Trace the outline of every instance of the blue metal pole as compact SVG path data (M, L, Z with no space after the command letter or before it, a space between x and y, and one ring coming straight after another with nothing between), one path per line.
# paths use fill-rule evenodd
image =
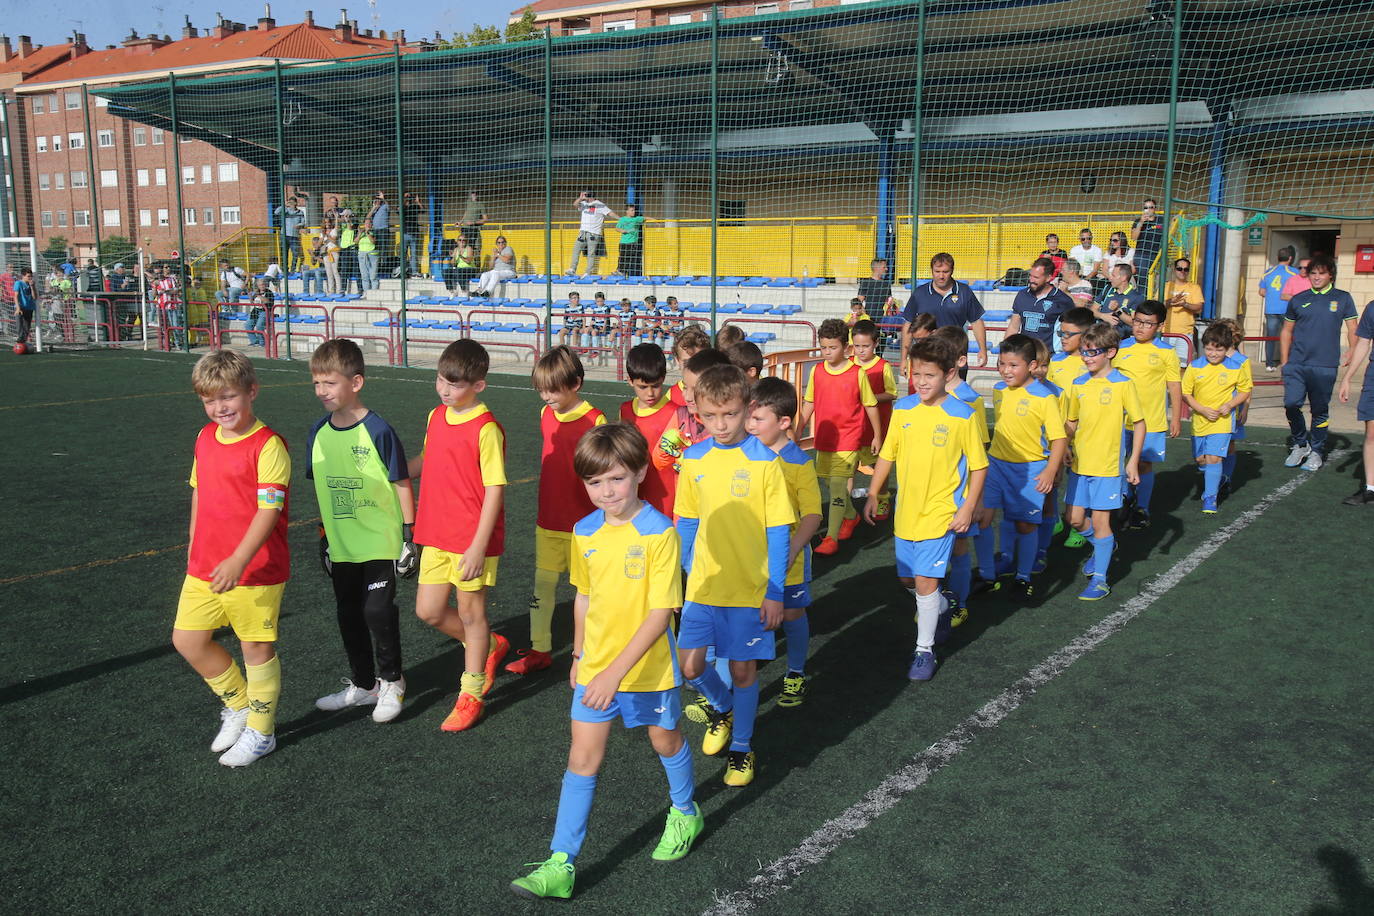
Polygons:
M1224 211L1221 205L1225 195L1226 134L1229 118L1224 113L1214 126L1211 153L1211 167L1209 187L1209 200L1213 204L1209 209L1209 215L1215 218L1221 217ZM1205 250L1205 266L1203 278L1204 306L1202 317L1209 319L1215 317L1217 296L1219 288L1219 268L1221 260L1222 231L1219 225L1211 224L1207 226Z
M890 135L881 137L879 151L877 185L877 210L875 248L875 257L888 260L892 264L895 245L893 218L895 198L893 177L893 139Z
M442 257L443 225L442 200L436 192L435 172L432 164L427 167L426 177L429 214L429 246L430 274L432 279L434 274L434 264Z
M626 152L625 166L626 170L626 182L625 205L640 205L638 190L639 173L642 156L642 151L632 145Z

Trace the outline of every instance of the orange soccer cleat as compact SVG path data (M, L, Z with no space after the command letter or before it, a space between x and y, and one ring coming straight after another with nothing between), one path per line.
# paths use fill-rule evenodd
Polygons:
M861 519L856 517L843 520L838 531L837 539L841 541L847 540L851 538Z
M510 644L506 638L498 634L492 633L492 644L484 666L485 681L482 691L482 697L486 696L492 688L501 662L509 652Z
M836 554L839 550L839 543L834 539L829 537L825 537L818 546L813 549L814 555L827 556Z
M441 730L448 732L457 732L469 729L479 722L484 712L484 704L483 700L472 694L461 692L453 708L441 725Z
M552 664L552 657L550 653L532 649L521 649L518 654L522 657L504 667L506 671L520 675L526 675L550 668Z

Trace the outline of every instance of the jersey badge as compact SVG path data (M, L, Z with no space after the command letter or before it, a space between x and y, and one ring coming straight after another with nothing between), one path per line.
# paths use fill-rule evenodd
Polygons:
M628 545L624 559L624 575L630 579L641 579L645 576L646 566L645 550L642 544Z
M356 467L360 470L364 470L372 454L372 449L366 446L354 445L351 449L354 459Z
M932 444L937 447L942 447L947 446L950 430L947 424L937 424L933 430L931 440Z
M1335 313L1338 311L1338 306L1337 301L1333 300L1329 302L1329 308L1330 312Z
M1027 401L1021 400L1016 405L1015 412L1017 416L1026 417L1029 413L1029 405Z
M738 498L743 498L748 496L750 492L751 478L749 471L742 469L734 471L730 486L730 491L732 496Z
M1110 405L1113 400L1113 392L1111 386L1103 386L1099 393L1099 403L1105 405Z

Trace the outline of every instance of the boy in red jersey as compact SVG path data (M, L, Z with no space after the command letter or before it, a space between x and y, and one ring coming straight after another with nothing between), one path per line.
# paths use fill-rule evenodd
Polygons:
M845 355L850 331L842 319L826 319L817 331L823 362L815 367L806 386L799 427L804 431L814 415L816 424L813 431L818 476L828 480L829 512L826 534L814 554L832 555L838 552L838 541L849 539L858 523L858 514L850 502L846 486L857 467L860 448L870 444L875 455L881 447L881 422L876 399L865 372Z
M559 345L540 357L532 372L532 382L546 406L540 412L542 444L535 543L534 593L529 606L531 649L519 651L521 657L506 666L508 672L524 675L547 669L552 665L552 623L558 578L569 571L572 531L577 521L595 510L572 464L578 441L587 431L606 422L603 413L584 400L580 392L584 379L584 368L578 356L570 348Z
M890 364L878 354L879 330L876 324L870 320L860 320L852 327L850 333L853 352L853 360L865 373L875 398L881 423L878 430L880 438L885 437L897 392L895 376ZM891 500L889 490L885 487L877 497L878 513L876 517L879 521L886 520L890 515ZM861 449L860 466L872 469L876 464L877 454L866 445ZM865 415L864 443L872 439L873 431Z
M663 389L666 376L666 356L656 343L645 342L631 348L626 359L626 371L635 397L622 403L619 419L638 428L650 446L648 453L652 455L657 444L676 415L676 409ZM638 488L639 498L671 519L677 478L676 473L669 464L662 467L652 465Z
M710 348L711 342L703 329L698 324L690 324L673 333L672 355L680 372L685 372L685 368L691 357L702 350ZM670 396L673 403L679 407L684 407L688 405L685 393L686 382L684 378L670 388ZM668 297L675 303L674 297Z
M501 426L479 398L486 385L489 357L483 346L471 340L458 340L447 346L439 360L435 387L442 404L430 411L422 453L408 463L410 477L423 477L414 535L416 543L424 545L416 598L416 617L464 644L464 665L459 696L440 728L445 731L461 731L473 727L483 716L485 694L490 690L498 664L510 646L505 639L491 632L486 613L486 589L495 584L499 559L504 547L505 437ZM450 588L457 588L457 609L448 604Z
M192 495L188 564L172 633L173 645L223 702L220 730L210 746L222 765L244 767L275 749L274 724L280 689L280 663L275 651L281 595L290 572L287 539L287 500L291 467L284 441L254 416L253 403L260 389L251 362L235 350L216 350L199 359L192 372L193 385L211 422L197 436L190 480ZM242 646L244 671L212 637L216 628L231 625Z

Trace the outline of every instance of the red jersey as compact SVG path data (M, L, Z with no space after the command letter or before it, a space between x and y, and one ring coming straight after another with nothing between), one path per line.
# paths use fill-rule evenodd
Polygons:
M669 395L664 395L654 407L642 413L636 399L628 400L621 405L620 420L634 425L644 436L648 444L651 458L663 435L675 417L677 413ZM652 462L639 489L639 497L665 515L672 517L677 479L677 474L670 464L660 467Z
M574 468L574 454L581 437L596 426L605 423L605 417L600 410L583 401L566 414L559 414L547 405L541 411L540 422L543 441L539 480L537 526L549 531L572 532L576 523L595 510L584 485Z
M672 403L679 407L686 407L684 382L680 381L669 388L669 397Z
M188 575L210 582L214 568L234 553L259 509L279 507L276 523L267 540L248 563L237 585L260 586L285 583L289 577L287 498L290 468L283 439L259 421L251 432L229 443L219 441L217 423L208 423L197 436L191 484L197 489L196 517L187 569Z
M881 357L875 357L874 361L866 367L856 363L865 372L870 388L875 394L884 393L895 395L895 383L888 362ZM885 439L893 408L893 401L878 401L877 406L881 424L881 434ZM873 431L865 411L863 438L863 443L872 443ZM890 379L893 383L890 388L888 383Z
M428 420L423 457L422 479L415 531L415 542L460 555L467 549L478 526L485 498L485 486L505 485L504 456L505 446L504 431L485 405L479 404L455 420L450 417L450 409L442 405L431 411ZM504 506L488 542L485 556L501 556L504 548Z
M805 400L814 404L813 423L814 446L817 451L832 452L856 451L871 440L871 431L868 440L864 439L866 407L876 403L865 372L850 361L839 373L834 372L823 362L813 369L806 389Z

